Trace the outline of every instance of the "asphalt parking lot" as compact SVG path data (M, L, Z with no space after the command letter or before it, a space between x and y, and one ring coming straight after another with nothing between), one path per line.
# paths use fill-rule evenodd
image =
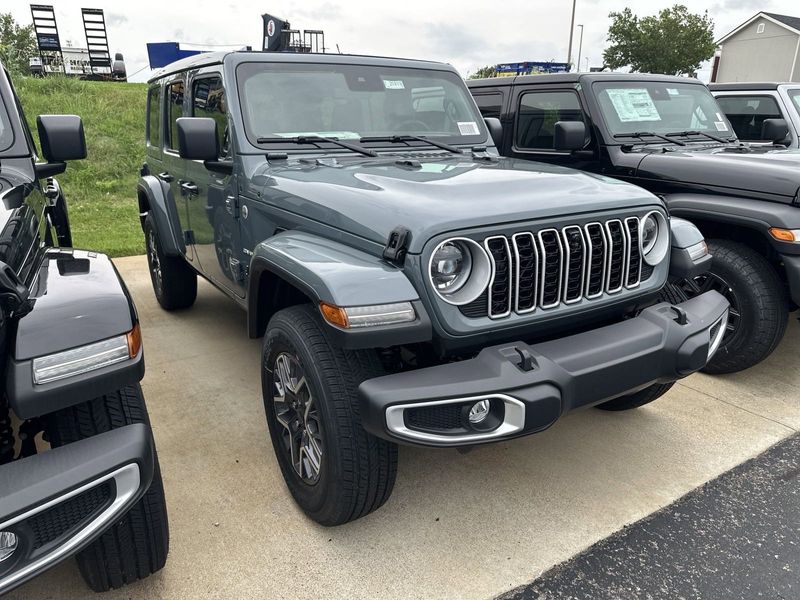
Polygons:
M170 513L171 549L166 569L145 581L103 596L109 600L120 598L488 598L513 589L625 526L655 511L800 429L800 370L795 366L800 348L800 327L793 316L783 345L765 363L745 373L725 377L691 376L654 404L626 414L589 410L570 415L542 434L479 449L464 455L451 450L402 449L395 493L381 510L363 519L335 529L324 529L304 517L287 493L269 443L260 392L259 369L260 341L246 338L245 313L207 284L201 284L197 303L191 310L171 315L159 309L152 294L144 256L116 260L138 304L146 352L147 374L143 383L158 446ZM14 592L8 598L85 598L88 594L72 560Z

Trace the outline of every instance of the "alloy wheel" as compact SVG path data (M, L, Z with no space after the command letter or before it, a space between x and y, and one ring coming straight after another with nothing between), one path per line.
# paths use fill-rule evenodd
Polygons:
M152 277L157 290L160 294L163 285L161 263L158 255L154 231L150 230L147 239L147 248L149 265Z
M739 330L741 320L740 303L729 283L723 278L716 274L711 272L707 272L692 279L683 280L680 285L681 289L688 298L692 298L710 290L718 291L730 304L728 320L725 333L722 340L721 345L725 345L731 342Z

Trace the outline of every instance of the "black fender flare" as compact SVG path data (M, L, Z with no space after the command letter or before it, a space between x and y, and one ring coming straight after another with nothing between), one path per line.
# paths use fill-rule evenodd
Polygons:
M153 175L145 175L139 178L137 185L137 195L146 197L147 205L147 211L141 210L142 214L146 212L152 215L164 253L168 256L181 256L185 254L186 250L180 226L180 222L175 201L170 186Z

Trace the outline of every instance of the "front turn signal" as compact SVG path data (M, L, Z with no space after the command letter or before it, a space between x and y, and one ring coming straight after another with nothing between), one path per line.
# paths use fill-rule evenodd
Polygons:
M800 242L800 230L796 229L787 229L774 227L769 229L769 232L773 238L779 241L794 243L796 242Z

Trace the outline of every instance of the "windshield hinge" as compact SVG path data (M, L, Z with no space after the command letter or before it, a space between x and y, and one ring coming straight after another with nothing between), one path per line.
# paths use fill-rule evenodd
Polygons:
M398 266L402 266L404 262L409 244L411 240L411 234L410 230L402 226L398 226L390 232L387 243L383 251L383 258L387 261Z
M29 312L32 307L29 301L29 289L21 282L12 268L4 262L0 261L0 308L3 308L10 313L16 316L20 316Z

